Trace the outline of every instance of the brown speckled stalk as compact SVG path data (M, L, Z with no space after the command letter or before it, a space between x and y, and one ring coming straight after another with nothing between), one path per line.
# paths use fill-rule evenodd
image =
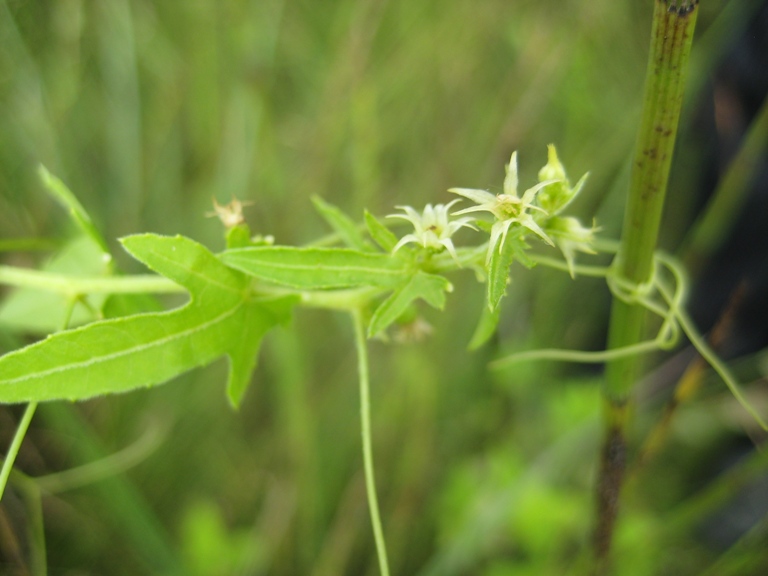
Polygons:
M653 262L682 101L686 72L698 8L698 0L655 0L649 59L646 78L642 119L635 151L621 243L615 264L615 272L622 281L638 286L651 280ZM614 360L607 365L604 388L604 435L598 474L596 501L596 522L593 540L596 574L610 574L610 557L612 537L618 512L627 456L627 427L632 408L632 388L639 374L640 366L637 356ZM635 344L644 338L646 312L644 308L614 298L607 346L612 349Z

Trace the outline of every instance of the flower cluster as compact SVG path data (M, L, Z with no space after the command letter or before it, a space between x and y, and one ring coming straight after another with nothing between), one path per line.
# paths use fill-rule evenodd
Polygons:
M486 256L486 266L490 261L495 250L501 253L511 229L520 233L517 237L532 233L551 246L557 246L563 254L570 272L573 277L576 252L594 253L592 246L595 227L583 227L577 218L559 215L581 191L588 175L584 175L575 186L571 186L554 146L549 145L547 164L538 172L538 182L520 195L518 191L518 175L517 152L513 153L508 164L501 194L494 194L485 190L452 187L450 191L472 201L477 205L448 214L448 209L460 200L434 206L428 204L421 215L409 206L399 206L406 214L395 214L387 217L407 219L414 225L415 231L403 237L394 248L394 252L411 241L435 252L447 249L453 258L458 261L451 236L462 227L474 228L471 223L479 219L474 216L451 220L451 216L459 216L481 212L488 212L493 216L488 249Z
M518 176L517 153L513 153L507 166L502 194L495 195L484 190L453 188L448 191L474 201L477 205L454 213L458 215L474 212L486 211L494 216L486 261L490 261L493 251L497 249L501 252L510 229L517 227L533 233L548 244L558 246L562 252L573 277L576 252L594 253L592 246L594 227L588 228L582 226L576 218L557 216L582 189L587 177L587 173L572 188L553 144L548 149L548 162L538 173L538 183L524 191L521 197L518 193Z
M458 194L475 202L478 206L465 209L455 213L460 214L483 211L490 212L496 218L491 230L487 262L498 244L500 253L510 228L516 224L526 228L551 245L555 245L536 221L534 215L537 211L542 216L548 215L547 211L534 203L536 195L541 189L551 184L555 184L557 180L545 180L526 190L521 198L517 194L518 180L517 153L514 152L506 169L506 175L503 186L503 193L498 195L483 190L460 188L453 188L448 191Z

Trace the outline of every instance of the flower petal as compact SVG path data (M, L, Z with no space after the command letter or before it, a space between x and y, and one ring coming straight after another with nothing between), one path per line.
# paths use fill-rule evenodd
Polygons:
M447 236L452 236L455 232L464 227L471 228L469 229L478 230L475 226L470 223L474 220L471 218L460 218L460 219L448 222L447 232Z
M460 266L453 242L448 238L440 240L440 244L445 247L452 257L456 264Z
M532 206L531 204L537 192L543 188L549 185L560 181L557 180L546 180L541 182L526 190L522 198L523 205L528 205L529 207L534 208L541 209L538 207Z
M408 243L413 242L419 244L419 238L413 234L409 234L400 239L400 241L392 248L392 254L396 253L401 247Z
M482 205L484 206L476 206L468 208L452 213L453 216L455 216L473 212L484 211L494 213L494 207L490 206Z
M446 215L448 214L448 210L455 204L460 202L462 201L461 197L453 200L447 204L443 205L440 205Z
M486 256L486 266L490 261L493 253L498 243L498 250L501 255L508 231L513 221L509 220L499 221L494 224L491 230L488 249Z
M554 242L550 238L532 218L529 217L522 220L520 220L520 224L535 233L551 246L555 246Z
M449 192L460 195L478 204L482 204L494 202L496 201L496 195L484 190L461 188L452 188L447 191Z

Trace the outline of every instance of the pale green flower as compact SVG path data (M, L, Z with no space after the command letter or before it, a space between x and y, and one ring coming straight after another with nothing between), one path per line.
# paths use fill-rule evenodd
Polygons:
M553 239L558 248L561 250L566 261L571 277L575 277L574 265L575 261L575 255L576 251L591 254L597 253L593 248L594 234L597 230L594 224L589 228L582 226L578 219L571 217L560 217L556 216L551 218L546 221L545 226L546 231Z
M518 180L517 153L514 152L506 169L506 176L504 182L502 194L496 195L484 190L460 188L453 188L448 191L457 194L476 202L476 206L459 211L453 214L458 215L474 212L485 211L492 213L497 221L492 226L487 260L489 260L493 250L498 243L500 253L511 225L518 225L526 228L537 235L547 243L554 246L553 242L535 220L532 211L540 212L540 217L545 217L549 214L543 207L534 204L537 193L545 187L558 181L556 180L545 180L526 190L520 198L517 192Z
M405 235L393 248L393 254L407 243L416 243L427 249L437 252L446 249L458 264L458 258L451 237L457 231L463 227L475 228L470 223L472 218L461 218L451 221L448 211L452 205L461 200L456 199L446 205L440 204L433 206L428 203L421 214L409 206L397 206L397 208L403 210L406 214L391 214L386 218L399 218L409 221L414 227L414 233Z

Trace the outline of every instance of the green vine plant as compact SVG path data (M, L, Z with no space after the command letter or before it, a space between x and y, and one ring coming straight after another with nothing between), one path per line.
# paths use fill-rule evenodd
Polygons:
M720 376L743 407L765 429L767 424L749 403L728 368L709 347L684 310L687 287L685 272L676 260L660 252L655 255L654 275L648 283L634 286L620 279L613 266L591 266L577 263L577 254L616 253L617 244L597 237L598 229L564 213L586 184L587 174L572 186L553 146L549 146L547 160L534 185L519 193L517 154L512 154L500 194L469 188L450 189L457 198L446 204L428 205L420 212L407 205L382 220L365 211L363 227L333 205L315 197L315 207L334 231L335 245L282 246L267 236L252 236L238 201L215 209L226 228L226 250L216 254L190 238L140 234L120 239L123 248L155 274L117 276L107 245L82 206L62 182L41 167L41 177L48 191L69 211L81 234L67 248L77 252L79 271L53 264L40 271L0 265L0 283L19 288L8 299L6 309L23 308L25 299L64 297L68 311L59 326L82 325L51 334L45 339L0 357L0 402L28 404L0 472L0 496L5 488L18 450L38 402L62 400L75 401L157 385L225 355L230 362L226 391L232 407L238 408L249 384L263 338L272 328L287 323L297 308L321 308L350 314L358 357L363 460L369 508L381 575L389 575L384 533L377 504L372 447L367 338L384 338L394 326L412 321L418 300L442 310L453 287L446 274L469 269L486 285L485 305L469 348L479 348L496 330L513 260L529 268L539 264L575 275L603 277L614 295L627 303L640 305L662 319L657 337L635 345L599 352L540 350L519 353L493 362L494 367L530 360L597 362L673 348L683 333ZM178 308L160 312L143 307L140 295L188 292L190 301ZM455 245L454 234L464 227L480 233L482 240L474 245ZM414 229L398 239L386 223L405 219ZM559 249L560 258L530 248L534 244ZM100 319L86 324L84 310ZM475 205L452 210L465 199Z

